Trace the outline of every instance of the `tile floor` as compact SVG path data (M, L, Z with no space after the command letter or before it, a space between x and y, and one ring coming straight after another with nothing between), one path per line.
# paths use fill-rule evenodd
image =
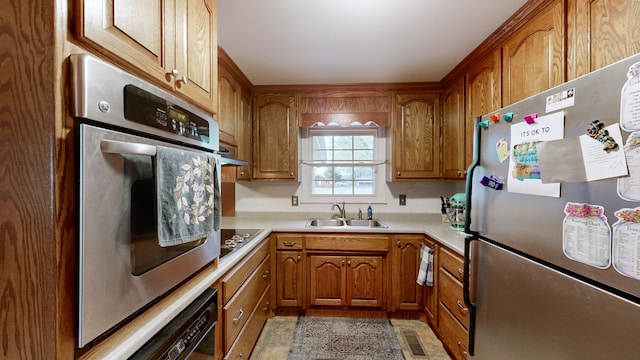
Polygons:
M451 359L444 349L441 342L435 335L427 324L417 320L412 320L390 319L403 351L406 360L449 360ZM250 360L285 360L288 354L297 320L297 316L276 316L268 320L251 355ZM401 331L410 327L415 331L424 350L427 355L425 356L413 357Z

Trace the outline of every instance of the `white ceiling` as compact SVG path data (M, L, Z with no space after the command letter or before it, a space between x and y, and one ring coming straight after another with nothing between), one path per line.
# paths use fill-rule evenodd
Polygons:
M218 42L254 85L315 84L344 84L382 82L428 82L440 80L527 1L525 0L223 0L218 0Z

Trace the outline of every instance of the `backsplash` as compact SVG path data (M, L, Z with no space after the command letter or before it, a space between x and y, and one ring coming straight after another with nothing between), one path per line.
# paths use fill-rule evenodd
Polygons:
M269 212L279 212L314 213L332 215L335 211L331 210L331 204L306 204L302 203L298 206L291 206L291 195L298 195L300 184L296 182L239 182L235 184L236 196L236 202L235 207L236 213L268 211ZM374 216L378 213L440 213L440 196L449 196L459 192L464 192L464 182L408 182L406 183L385 183L386 199L386 204L372 204ZM346 217L356 218L358 214L358 209L362 209L365 217L368 203L346 200ZM406 206L399 206L399 194L406 194Z

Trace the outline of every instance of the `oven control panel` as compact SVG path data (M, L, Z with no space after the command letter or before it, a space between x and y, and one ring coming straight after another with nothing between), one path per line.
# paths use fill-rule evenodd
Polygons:
M124 91L124 114L126 119L130 121L160 129L176 135L181 136L208 143L210 134L210 129L208 121L176 105L168 103L166 100L148 92L131 84L125 86Z

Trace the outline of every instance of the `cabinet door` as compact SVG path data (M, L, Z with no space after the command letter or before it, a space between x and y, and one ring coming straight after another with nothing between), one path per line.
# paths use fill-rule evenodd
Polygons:
M247 161L249 165L245 166L237 166L237 180L250 180L252 175L251 169L252 157L251 151L253 142L252 133L252 102L250 93L243 90L240 97L240 114L238 120L238 130L237 132L239 140L238 149L238 158Z
M466 168L470 165L466 162L465 151L465 142L472 140L466 138L465 127L464 88L464 77L460 77L444 90L442 97L443 105L442 144L442 177L445 179L465 179L466 173Z
M382 307L384 303L384 290L383 280L384 278L383 257L379 256L353 256L347 258L347 268L348 272L347 277L347 305L356 306Z
M298 307L303 306L304 283L303 279L304 275L304 270L302 251L277 251L276 298L277 306L288 307Z
M224 66L218 66L218 119L220 134L220 141L232 145L237 145L236 135L236 131L239 118L239 103L241 90L239 85L231 73Z
M423 299L424 311L426 315L428 323L434 328L437 328L438 324L437 325L438 315L437 313L438 309L438 271L439 267L438 262L439 247L433 240L426 238L423 243L433 251L433 264L432 264L434 273L433 276L433 286L423 286Z
M309 301L311 305L343 306L346 305L346 258L343 256L327 256L314 255L309 256L310 282L310 297Z
M217 26L216 2L212 0L200 0L196 1L176 0L176 40L175 61L178 74L175 78L177 91L184 93L190 99L199 103L207 109L211 109L216 113L217 101Z
M624 0L602 0L592 1L568 0L567 25L569 43L567 49L568 81L640 52L640 23L638 19L640 15L640 2Z
M564 82L564 38L563 1L556 0L542 12L531 19L515 33L506 40L503 46L503 102L505 106L516 102L558 85Z
M79 17L76 23L76 38L81 41L91 46L114 55L128 63L132 64L146 73L173 88L173 78L169 75L174 66L175 58L174 49L175 17L173 1L137 0L78 0Z
M440 174L439 94L396 94L395 101L395 110L392 125L393 140L392 149L392 180L417 180L439 178Z
M287 95L262 95L256 97L254 101L254 123L253 180L297 180L298 169L297 164L298 155L297 136L298 132L295 105L295 97Z
M499 50L486 57L478 61L468 72L466 76L466 105L467 109L465 131L465 139L470 139L465 141L465 155L466 163L471 164L473 157L473 146L474 126L475 118L489 113L501 107L501 61L500 52Z
M416 283L420 265L420 253L421 247L424 237L423 235L395 235L395 245L392 249L392 300L394 310L422 310L422 287Z

